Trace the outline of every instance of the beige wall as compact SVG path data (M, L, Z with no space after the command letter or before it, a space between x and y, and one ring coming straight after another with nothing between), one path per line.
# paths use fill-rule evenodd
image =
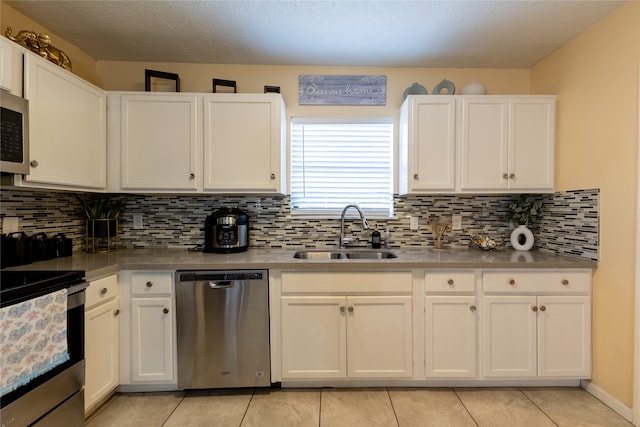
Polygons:
M626 405L632 407L633 389L635 255L637 185L639 81L638 67L640 55L640 2L629 2L536 65L531 71L532 93L557 93L556 186L557 190L596 188L601 189L600 224L600 262L594 278L593 321L593 383Z
M61 38L54 33L50 31L44 26L29 18L14 9L1 0L0 1L0 25L1 33L4 37L7 27L11 27L14 35L23 30L29 30L47 34L51 37L52 45L64 51L71 58L73 73L94 84L101 87L102 85L98 78L96 66L96 60L73 45L69 42Z

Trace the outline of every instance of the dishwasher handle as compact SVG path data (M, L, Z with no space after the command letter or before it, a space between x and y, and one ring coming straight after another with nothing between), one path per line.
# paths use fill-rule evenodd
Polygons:
M228 280L223 280L215 281L211 280L210 282L209 280L209 287L212 289L225 289L234 287L236 283L236 281Z
M177 271L177 282L186 282L203 281L210 282L233 281L261 280L265 280L267 276L267 272L263 270L243 270L239 271L230 270L228 271Z

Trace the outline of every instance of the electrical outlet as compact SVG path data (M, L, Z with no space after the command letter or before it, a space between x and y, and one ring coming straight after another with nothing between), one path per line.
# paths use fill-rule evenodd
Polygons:
M133 215L133 228L136 229L142 229L143 227L143 217L141 213L139 213Z
M411 217L410 218L410 230L415 231L419 229L419 217L417 216L413 216Z
M19 230L19 217L3 217L2 224L2 230L3 234L13 233L14 232L18 232Z
M452 230L461 230L462 228L462 216L460 215L452 215Z

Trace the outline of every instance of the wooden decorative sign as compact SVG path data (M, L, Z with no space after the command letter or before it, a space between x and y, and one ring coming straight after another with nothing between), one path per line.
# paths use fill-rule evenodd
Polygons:
M369 76L355 75L351 76L311 75L299 75L299 105L386 105L386 76Z

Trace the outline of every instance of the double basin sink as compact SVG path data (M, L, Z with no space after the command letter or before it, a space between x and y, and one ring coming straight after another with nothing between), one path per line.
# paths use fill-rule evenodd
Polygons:
M299 259L332 260L359 259L371 260L380 259L388 259L397 258L396 254L387 250L351 249L337 249L333 250L303 250L295 252L293 257Z

